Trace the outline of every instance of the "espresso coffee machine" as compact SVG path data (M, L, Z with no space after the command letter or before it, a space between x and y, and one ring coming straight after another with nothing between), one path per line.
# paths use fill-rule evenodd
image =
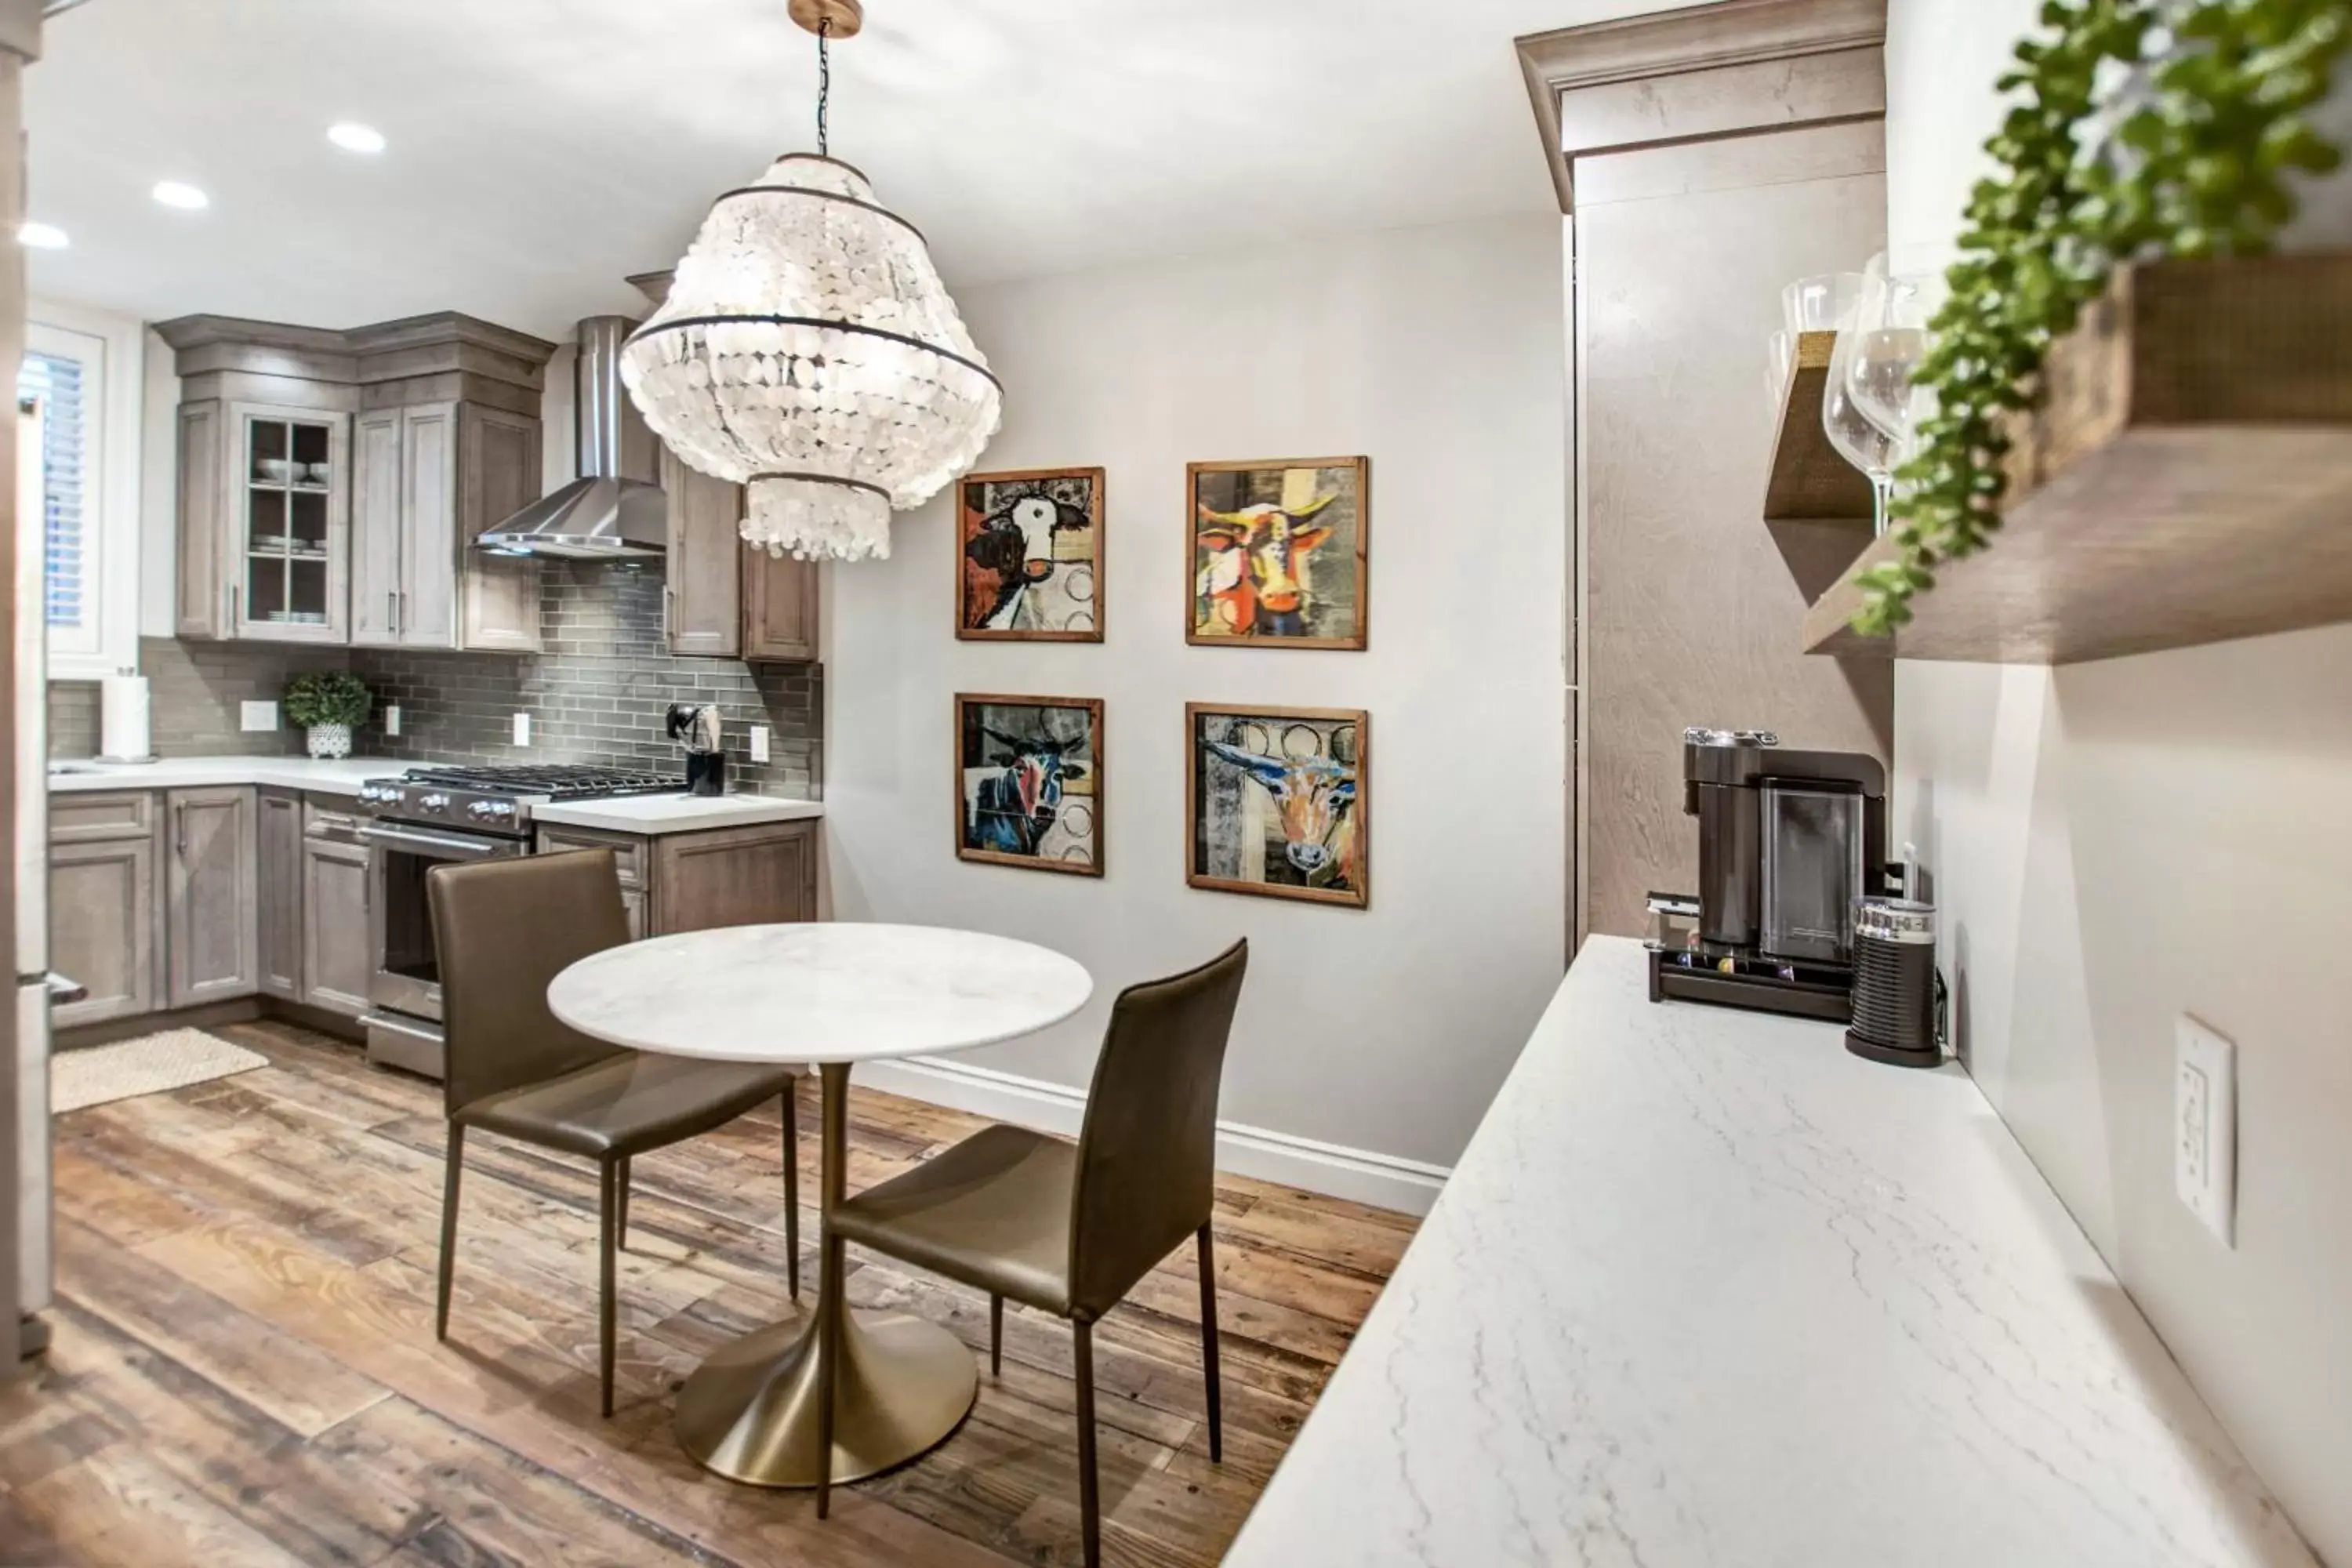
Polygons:
M1844 1022L1851 1016L1855 914L1862 899L1886 891L1885 769L1877 760L1864 754L1783 749L1769 731L1691 729L1684 734L1685 810L1699 826L1699 891L1696 897L1652 894L1651 1000L1678 997Z

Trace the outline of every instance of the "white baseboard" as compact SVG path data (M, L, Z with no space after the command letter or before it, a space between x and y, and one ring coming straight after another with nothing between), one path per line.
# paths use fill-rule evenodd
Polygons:
M1419 1215L1426 1214L1450 1172L1444 1167L1223 1121L1217 1126L1217 1167L1265 1181ZM1075 1137L1084 1116L1085 1093L1075 1088L976 1066L940 1059L913 1058L858 1064L854 1080L861 1085L1042 1131Z

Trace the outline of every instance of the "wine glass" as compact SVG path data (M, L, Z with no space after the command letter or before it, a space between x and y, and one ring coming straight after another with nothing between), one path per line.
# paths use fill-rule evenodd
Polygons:
M1900 447L1885 430L1864 415L1850 386L1850 371L1858 337L1859 300L1837 323L1837 338L1824 382L1822 418L1825 435L1841 456L1867 477L1873 490L1874 535L1885 532L1893 471L1901 459Z
M1859 301L1866 280L1864 273L1843 271L1802 277L1787 285L1781 292L1784 325L1792 337L1809 331L1833 331Z
M1874 259L1855 311L1855 339L1843 371L1847 390L1860 414L1886 435L1907 458L1917 427L1932 410L1933 393L1915 384L1916 371L1934 343L1929 325L1947 292L1941 275L1931 273L1895 274L1887 270L1884 256Z

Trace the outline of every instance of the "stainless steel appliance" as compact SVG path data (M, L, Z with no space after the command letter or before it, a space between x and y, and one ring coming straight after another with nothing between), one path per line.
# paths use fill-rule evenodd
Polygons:
M1891 1065L1933 1068L1941 1065L1939 978L1936 970L1937 913L1934 906L1913 898L1873 898L1864 900L1856 918L1852 1024L1846 1035L1846 1048L1861 1057Z
M673 704L667 712L666 727L668 737L678 742L686 753L686 775L688 793L700 797L724 795L726 761L723 750L721 716L715 704Z
M425 876L435 866L530 854L533 808L554 802L677 792L686 785L683 777L587 764L486 764L412 768L400 777L367 781L359 790L358 808L370 819L358 835L370 849L370 939L375 960L369 995L373 1007L364 1019L369 1060L437 1078L443 1073L442 994L425 890Z
M1691 729L1684 733L1685 811L1699 822L1699 890L1696 900L1654 893L1651 907L1661 930L1687 920L1680 938L1652 941L1652 1000L1676 996L1846 1022L1850 1015L1855 912L1863 898L1884 890L1885 770L1876 759L1863 754L1783 749L1770 731Z
M657 481L659 447L621 383L618 354L633 321L615 315L581 321L574 367L574 416L579 477L479 535L477 547L498 553L602 560L636 556L661 557L667 552L667 500Z

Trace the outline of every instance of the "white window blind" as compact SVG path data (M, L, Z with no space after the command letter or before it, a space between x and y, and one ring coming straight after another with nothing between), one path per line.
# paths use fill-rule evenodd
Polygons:
M42 450L46 622L61 642L95 644L94 629L95 611L89 557L95 532L96 477L93 470L94 366L69 355L28 350L23 361L18 384L19 398L37 398L43 405Z

